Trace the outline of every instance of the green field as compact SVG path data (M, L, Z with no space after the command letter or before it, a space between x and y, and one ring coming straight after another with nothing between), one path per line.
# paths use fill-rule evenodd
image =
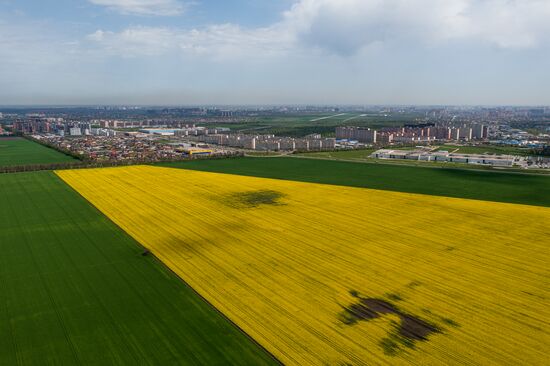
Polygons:
M0 365L178 365L191 364L218 365L237 364L246 365L271 364L275 361L152 256L142 256L142 249L137 243L64 183L52 172L0 174L0 250Z
M0 230L1 234L0 279L0 365L33 365L82 364L109 365L122 364L181 365L188 364L223 365L230 364L253 365L277 363L274 359L201 298L154 257L142 255L143 248L58 178L53 172L0 174ZM550 177L537 175L473 170L429 168L284 157L207 160L161 164L174 167L235 174L416 193L535 205L550 207ZM350 159L361 158L369 150L343 151Z
M369 159L369 157L376 149L352 149L350 150L328 151L311 152L295 154L295 156L310 158L317 158L341 160L363 160Z
M528 155L532 155L532 149L526 148L521 148L509 146L469 146L442 145L441 145L438 150L444 150L452 152L456 150L456 153L471 154L490 154L513 155L519 155L523 156Z
M508 172L446 168L430 168L383 164L360 163L288 157L250 158L193 161L162 164L168 166L206 171L291 180L368 188L443 196L544 206L550 207L550 176Z
M41 164L60 163L74 161L76 160L69 156L34 142L21 138L0 138L0 166L30 165Z
M229 127L233 131L238 132L251 133L274 134L282 136L288 136L299 137L314 133L320 133L326 136L334 136L336 126L346 126L348 125L373 128L394 127L401 126L406 123L414 122L419 116L410 114L396 114L392 115L372 114L368 114L353 112L345 113L341 112L300 115L284 115L265 116L254 118L249 122L233 123L224 124L223 127Z

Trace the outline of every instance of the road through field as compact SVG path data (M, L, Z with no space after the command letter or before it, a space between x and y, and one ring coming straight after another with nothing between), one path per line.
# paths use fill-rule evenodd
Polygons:
M346 113L339 113L341 114L337 114L329 116L321 117L310 120L310 122L315 122L319 121L333 118L343 116L348 114Z
M439 197L154 167L131 167L57 172L63 179L158 257L203 296L283 362L294 365L315 364L407 364L424 365L447 364L544 364L548 362L549 318L550 235L547 224L550 220L550 208Z

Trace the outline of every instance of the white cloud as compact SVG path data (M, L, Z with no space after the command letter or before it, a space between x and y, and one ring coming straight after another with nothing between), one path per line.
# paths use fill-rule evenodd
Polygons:
M516 48L535 47L544 42L550 30L550 24L547 20L550 15L550 1L546 0L366 0L299 0L285 15L284 23L295 32L298 38L305 44L327 49L342 54L352 53L372 43L379 42L410 41L431 44L453 41L484 42L506 48Z
M172 16L178 15L184 12L184 5L180 2L176 0L90 0L88 1L96 5L105 6L109 9L116 11L123 14L139 15Z
M133 57L142 55L147 56L159 55L175 47L177 36L174 32L166 28L148 27L133 27L124 30L118 33L107 31L99 30L88 36L87 38L92 41L101 46L102 50L110 54L114 54L129 57Z
M161 27L132 27L117 33L99 30L88 38L113 54L117 53L124 56L157 55L173 51L210 56L217 58L254 57L292 52L309 52L316 49L333 54L349 56L375 44L415 44L432 47L453 42L462 42L516 49L534 47L543 45L550 30L550 0L370 0L300 0L284 13L280 21L269 26L257 28L245 28L232 24L220 24L197 29L172 29ZM89 0L97 3L135 9L152 8L154 3L162 9L173 1L133 0L118 1L112 0Z
M184 30L161 27L131 27L117 33L108 31L99 30L91 34L87 38L103 50L116 55L128 57L145 56L157 56L173 52L177 52L188 55L207 56L217 59L232 59L242 57L264 57L284 53L288 45L292 43L284 33L278 33L274 27L247 30L233 24L222 24L199 29Z
M244 29L236 25L230 24L223 24L208 27L202 30L195 29L188 32L181 32L178 45L183 51L191 51L195 53L215 55L221 57L232 57L256 55L257 56L266 56L279 54L284 52L290 47L293 42L289 33L283 31L279 31L279 27L271 27L251 29Z

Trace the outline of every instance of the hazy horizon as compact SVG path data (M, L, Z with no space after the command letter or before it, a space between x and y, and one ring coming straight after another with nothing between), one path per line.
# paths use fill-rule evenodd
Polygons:
M518 105L508 104L479 105L471 104L339 104L335 103L331 104L294 104L290 103L286 104L244 104L240 103L230 104L224 104L208 103L206 104L24 104L0 105L0 108L6 109L47 108L149 108L256 108L297 107L332 108L373 108L377 107L384 108L408 108L412 107L421 108L549 108L550 105L538 104L527 105L517 104Z

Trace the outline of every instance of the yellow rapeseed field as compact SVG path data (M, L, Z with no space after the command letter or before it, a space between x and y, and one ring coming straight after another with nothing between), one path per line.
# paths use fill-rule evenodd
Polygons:
M249 177L165 168L138 167L59 171L58 175L116 223L151 251L199 293L286 365L323 364L411 364L550 365L550 209L546 208Z

